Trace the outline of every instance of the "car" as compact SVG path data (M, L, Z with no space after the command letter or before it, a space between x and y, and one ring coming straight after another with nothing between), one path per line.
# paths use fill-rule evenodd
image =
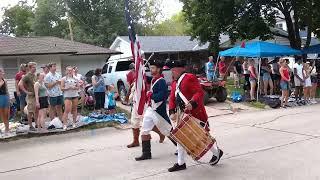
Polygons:
M127 93L129 90L129 85L127 81L127 77L126 76L129 71L129 65L133 62L131 58L122 58L120 59L110 60L106 63L102 69L102 75L106 84L108 85L113 84L118 91L119 95L119 100L124 104L126 103L126 99ZM171 84L172 80L172 76L171 72L168 68L167 70L163 70L164 77L168 85L168 90L170 91ZM146 74L147 76L151 76L150 72L147 65L146 66Z

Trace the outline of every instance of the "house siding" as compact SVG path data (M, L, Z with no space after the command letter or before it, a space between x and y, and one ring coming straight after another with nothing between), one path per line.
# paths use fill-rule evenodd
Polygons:
M102 69L106 62L107 58L107 56L103 55L87 55L85 56L74 56L62 57L61 65L63 74L65 74L65 68L68 66L77 66L80 74L85 75L88 71L93 70L97 69L95 68L100 68Z

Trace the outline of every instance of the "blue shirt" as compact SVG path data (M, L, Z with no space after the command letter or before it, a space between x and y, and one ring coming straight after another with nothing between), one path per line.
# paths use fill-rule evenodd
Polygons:
M94 92L105 92L106 89L104 80L102 77L103 76L93 76L95 79L97 83L97 85L95 86L93 86Z
M115 98L115 93L113 92L107 92L105 97L105 101L104 108L109 109L107 108L114 107L116 106L116 102L114 96Z
M209 74L213 74L214 72L214 63L212 62L208 62L206 65L206 73Z

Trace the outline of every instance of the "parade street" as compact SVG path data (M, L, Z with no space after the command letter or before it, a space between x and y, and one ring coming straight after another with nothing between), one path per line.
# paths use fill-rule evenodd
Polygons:
M285 111L281 109L239 113L220 116L210 118L212 133L217 138L219 145L225 153L219 164L214 167L198 164L188 157L187 170L173 173L168 173L167 168L172 166L176 161L175 148L167 138L164 144L159 144L157 135L152 133L152 151L153 159L136 163L134 157L141 155L141 147L130 149L125 148L131 140L131 130L119 130L112 128L98 129L66 134L19 140L6 143L0 143L0 180L17 180L50 179L54 180L71 179L83 180L99 179L103 180L108 179L112 180L121 179L140 179L144 180L151 179L179 180L208 179L212 180L265 179L277 179L281 180L292 179L320 179L320 127L320 105L286 109Z

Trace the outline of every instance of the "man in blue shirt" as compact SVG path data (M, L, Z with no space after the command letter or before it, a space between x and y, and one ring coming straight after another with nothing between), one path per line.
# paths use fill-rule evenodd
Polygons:
M213 56L211 56L208 58L209 60L206 64L206 69L205 67L206 71L206 74L208 81L213 81L214 79L215 73L214 68L215 68L213 60Z

